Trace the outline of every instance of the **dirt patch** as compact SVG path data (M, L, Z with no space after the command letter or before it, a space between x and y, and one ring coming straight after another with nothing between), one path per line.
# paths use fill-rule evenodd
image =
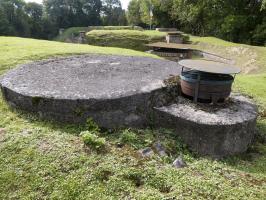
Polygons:
M251 73L256 72L259 68L256 64L258 56L251 48L241 46L239 47L230 47L226 49L227 54L235 60L237 65L239 65L242 69L242 73L247 74Z
M53 145L48 141L47 140L43 140L39 143L38 148L41 152L45 152L45 153L49 152L53 149Z

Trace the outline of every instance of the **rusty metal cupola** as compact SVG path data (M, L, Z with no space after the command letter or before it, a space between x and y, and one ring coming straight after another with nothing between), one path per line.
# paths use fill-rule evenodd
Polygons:
M186 60L182 60L178 63L182 66L181 81L181 88L183 95L188 97L193 98L194 102L203 102L214 103L223 102L230 96L232 85L234 81L236 74L240 73L241 69L237 67L230 64L209 60L195 60L187 59Z

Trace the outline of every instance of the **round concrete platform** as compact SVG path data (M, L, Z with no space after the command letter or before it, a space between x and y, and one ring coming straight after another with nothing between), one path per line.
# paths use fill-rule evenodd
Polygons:
M178 102L169 106L164 106L156 109L156 121L160 121L161 126L174 129L177 133L191 149L203 155L207 155L218 158L239 153L245 152L252 142L255 133L256 121L258 114L257 107L249 98L239 95L232 95L229 101L225 104L220 105L200 104L195 104L189 100L180 97Z
M177 63L163 60L144 57L114 56L112 55L83 55L64 58L52 59L23 65L5 74L0 80L3 96L11 106L36 113L43 117L65 122L83 122L89 117L93 117L99 125L108 128L120 127L125 125L140 126L147 124L146 117L147 113L146 111L155 105L162 104L172 101L171 97L164 91L165 87L164 80L170 77L170 75L179 75L181 70ZM166 95L168 97L159 97Z

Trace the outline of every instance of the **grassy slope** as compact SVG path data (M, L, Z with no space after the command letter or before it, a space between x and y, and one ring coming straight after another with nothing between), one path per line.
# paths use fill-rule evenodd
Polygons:
M5 133L0 132L0 199L47 199L119 199L123 198L148 199L161 199L165 197L178 197L188 199L230 199L263 199L266 194L266 150L264 145L258 144L252 148L247 154L222 161L214 161L204 158L200 158L188 152L179 141L171 132L162 129L159 133L150 130L140 131L127 131L112 133L102 133L102 137L105 137L108 143L108 151L103 154L85 150L78 134L88 128L68 125L63 125L40 121L32 116L18 112L11 111L6 105L2 98L0 98L0 128L5 128ZM85 45L77 45L18 38L0 37L0 74L16 64L57 55L71 54L91 52L136 55L143 54L138 52L113 48L102 48ZM162 142L171 154L168 158L162 159L156 156L150 159L141 159L135 154L138 149L145 147L158 140ZM172 168L171 163L177 157L179 153L183 153L188 163L188 168L177 170ZM120 149L116 144L121 142L126 145Z
M266 109L266 47L261 47L239 44L229 42L219 39L211 37L199 37L191 36L191 39L194 43L198 43L197 48L204 50L208 52L215 53L226 57L235 60L238 66L242 67L242 72L249 72L249 74L242 74L237 77L236 81L235 88L255 98L262 107L262 109ZM254 62L250 62L251 59Z
M65 30L64 30L63 34L56 37L55 39L56 41L69 42L72 37L73 34L75 38L76 37L78 36L80 31L84 31L99 30L142 30L142 28L137 26L90 26L88 27L72 27Z
M164 40L163 39L165 35L165 34L160 32L154 31L147 31L127 30L94 30L87 33L87 40L89 44L93 44L99 46L108 46L119 47L123 48L139 50L143 51L149 49L144 45L148 43Z
M65 55L76 54L92 53L109 54L121 55L138 56L150 56L152 55L132 50L124 49L122 51L118 48L107 48L85 45L64 43L41 40L28 39L13 37L0 37L0 50L1 54L0 59L0 72L10 68L17 64L28 62L32 60L36 60L45 58L53 56Z

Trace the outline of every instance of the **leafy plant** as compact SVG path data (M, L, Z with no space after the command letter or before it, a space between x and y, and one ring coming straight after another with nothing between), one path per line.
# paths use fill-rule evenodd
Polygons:
M132 145L138 141L138 137L137 136L134 132L130 131L130 129L127 129L123 131L120 138L120 142L126 144L130 144Z
M92 148L92 149L99 150L104 149L106 144L106 142L105 138L99 137L95 134L89 131L83 131L85 132L81 132L81 136L84 143L86 145Z
M98 133L100 130L99 126L96 124L92 118L88 118L86 122L86 130L87 130L93 133Z

